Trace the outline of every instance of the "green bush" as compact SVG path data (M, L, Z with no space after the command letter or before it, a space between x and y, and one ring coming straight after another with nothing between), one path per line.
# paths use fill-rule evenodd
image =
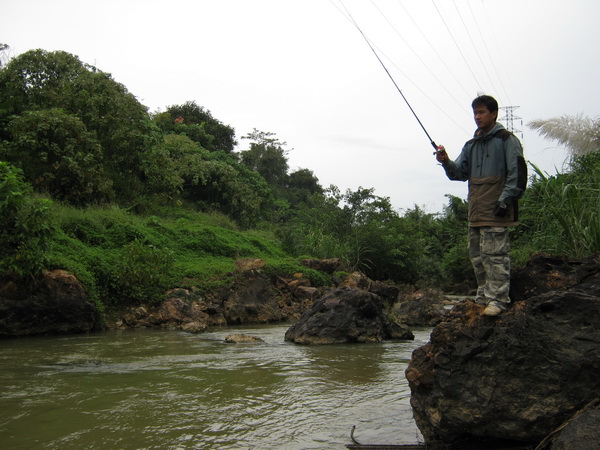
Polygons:
M264 270L265 275L273 277L277 275L287 277L291 277L296 274L300 273L310 280L312 286L328 286L332 284L332 279L330 275L307 267L300 264L297 260L291 259L279 259L275 260L267 260Z
M15 275L19 276L34 275L41 272L46 267L48 247L53 230L50 222L49 211L51 204L50 200L32 197L32 186L25 182L21 171L5 162L0 162L0 275Z
M156 303L162 301L165 291L169 288L174 287L173 283L176 281L174 270L173 271L175 259L172 251L155 247L147 244L141 240L136 239L122 249L116 260L112 271L111 290L114 297L124 302L139 303Z

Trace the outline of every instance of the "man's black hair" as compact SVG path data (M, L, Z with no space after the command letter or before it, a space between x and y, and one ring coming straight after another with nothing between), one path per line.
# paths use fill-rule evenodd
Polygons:
M477 106L485 106L491 113L498 112L499 108L498 103L495 98L488 95L481 95L474 99L472 103L472 108L475 108Z

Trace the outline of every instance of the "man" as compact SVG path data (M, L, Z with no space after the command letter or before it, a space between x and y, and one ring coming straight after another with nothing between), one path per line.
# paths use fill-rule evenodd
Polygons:
M518 218L517 200L522 196L527 181L526 166L520 141L500 124L496 122L498 113L498 103L492 96L483 95L476 98L472 103L475 122L478 127L473 138L465 144L459 157L451 162L443 146L435 153L437 161L441 163L449 179L459 181L468 181L469 229L469 253L478 285L476 301L486 305L483 314L489 316L495 316L505 311L510 301L509 295L510 275L509 236L508 227L516 225Z

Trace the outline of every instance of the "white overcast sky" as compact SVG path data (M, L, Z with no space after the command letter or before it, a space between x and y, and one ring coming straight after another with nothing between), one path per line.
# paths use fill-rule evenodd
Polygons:
M438 212L447 202L446 193L466 198L466 184L448 181L434 159L430 142L359 31L348 18L348 11L370 41L434 141L443 145L454 158L474 131L470 102L480 91L495 96L502 106L518 106L516 127L524 131L525 158L552 174L562 167L567 153L525 126L530 120L580 114L597 118L600 107L599 71L600 0L189 0L169 1L147 0L0 0L0 42L10 45L12 57L35 48L66 51L110 74L153 112L191 100L209 110L216 119L235 128L240 150L247 149L247 141L239 139L255 129L274 133L287 144L290 169L307 168L313 171L324 187L334 184L341 189L374 188L376 195L388 197L399 212L418 205L429 212Z

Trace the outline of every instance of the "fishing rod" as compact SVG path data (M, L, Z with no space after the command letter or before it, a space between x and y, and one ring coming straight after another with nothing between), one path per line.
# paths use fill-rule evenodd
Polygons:
M387 68L362 30L359 26L343 3L342 5L351 20L366 42L369 47L381 65L396 88L404 100L410 110L426 135L436 152L437 152L443 149L443 146L438 146L433 140L425 128L423 124L412 107L392 76Z

